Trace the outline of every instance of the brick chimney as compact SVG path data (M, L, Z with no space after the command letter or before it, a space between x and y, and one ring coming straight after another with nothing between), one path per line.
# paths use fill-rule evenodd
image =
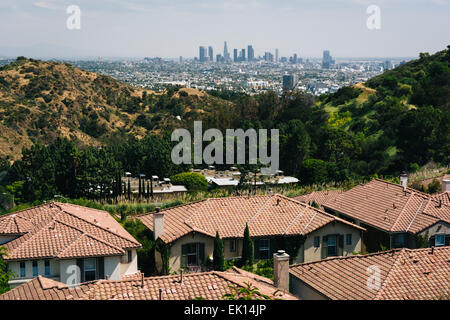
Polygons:
M274 265L274 283L277 288L282 291L289 292L289 256L284 250L280 250L273 255Z
M403 172L400 176L400 180L401 184L403 187L407 187L408 181L408 174L407 176L406 172Z
M450 192L450 175L446 175L446 177L445 175L442 181L442 192L446 192L446 191Z
M155 240L157 239L164 234L164 213L160 212L160 208L158 207L157 207L155 212L153 215L154 234L154 238Z

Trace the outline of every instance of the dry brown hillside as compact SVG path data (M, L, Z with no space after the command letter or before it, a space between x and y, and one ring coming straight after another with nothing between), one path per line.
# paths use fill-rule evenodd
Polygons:
M79 144L99 145L112 139L120 139L129 134L141 138L150 132L159 133L170 128L181 126L185 121L195 119L203 115L207 109L212 110L216 104L227 104L194 89L181 89L179 93L159 94L152 91L123 84L110 77L78 69L66 63L47 62L23 58L19 58L14 62L0 69L0 157L8 155L14 160L19 157L23 147L28 147L39 141L45 144L52 141L58 136L64 136L74 140ZM182 115L183 121L177 120L176 115Z

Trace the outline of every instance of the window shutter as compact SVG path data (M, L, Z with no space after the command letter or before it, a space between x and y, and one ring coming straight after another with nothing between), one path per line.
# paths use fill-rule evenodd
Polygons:
M322 244L321 255L321 259L325 259L327 257L328 253L328 241L327 236L323 236L322 239Z
M98 279L105 279L105 274L104 261L104 257L101 257L97 258L97 271Z
M199 264L202 265L205 263L205 244L203 243L199 243Z
M186 267L187 265L187 255L186 257L187 249L187 244L185 244L181 246L181 255L182 253L181 260L181 265L182 267Z
M84 274L84 260L82 259L78 259L77 258L76 263L79 269L80 275L80 279L79 277L80 282L84 282L85 279Z
M429 246L432 247L430 246L435 246L435 236L431 236L429 239Z
M344 239L344 235L338 235L338 247L337 254L338 256L342 256L343 254Z

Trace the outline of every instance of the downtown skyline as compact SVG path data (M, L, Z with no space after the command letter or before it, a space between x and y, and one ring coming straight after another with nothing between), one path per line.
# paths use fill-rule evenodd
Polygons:
M448 43L448 31L450 27L450 4L449 0L429 1L422 0L372 1L359 0L287 1L246 0L242 1L206 1L202 0L178 1L106 0L48 1L4 0L0 5L0 27L5 31L0 36L0 56L23 55L41 57L126 57L135 58L148 56L170 58L198 56L198 47L205 44L214 48L214 52L222 52L224 39L230 48L246 48L250 42L255 49L255 56L263 55L266 51L274 53L278 48L281 56L288 56L295 53L304 58L321 58L323 50L330 50L337 57L417 57L420 52L434 52L444 49ZM66 29L67 7L74 4L81 8L81 27L78 31ZM366 10L370 4L379 5L381 12L381 30L369 30L365 24L368 17Z

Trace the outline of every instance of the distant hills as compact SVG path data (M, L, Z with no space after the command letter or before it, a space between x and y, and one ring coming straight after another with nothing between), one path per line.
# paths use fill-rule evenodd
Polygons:
M47 62L19 57L15 62L0 68L0 156L9 156L13 159L20 157L22 147L28 147L37 142L50 143L58 136L68 137L81 145L98 145L120 139L129 134L141 138L149 132L159 133L175 126L179 126L191 117L205 112L204 108L210 103L221 99L211 97L194 89L183 89L178 92L171 91L163 95L147 90L126 85L110 77L78 69L66 63ZM176 115L183 116L183 121L177 120Z
M335 93L316 97L300 92L278 97L273 91L253 96L227 91L202 92L193 89L169 87L163 94L126 85L110 77L78 69L68 64L33 60L20 57L15 62L0 68L0 157L7 156L14 160L20 158L22 148L37 142L48 144L60 136L68 137L79 145L108 145L124 142L130 136L140 139L151 133L169 137L174 128L182 127L192 129L193 120L203 120L203 130L210 128L276 128L280 130L280 159L281 169L312 183L344 180L350 177L366 176L376 173L385 174L414 169L432 160L447 166L450 162L450 50L444 50L431 55L423 53L416 59L362 83L340 89Z

